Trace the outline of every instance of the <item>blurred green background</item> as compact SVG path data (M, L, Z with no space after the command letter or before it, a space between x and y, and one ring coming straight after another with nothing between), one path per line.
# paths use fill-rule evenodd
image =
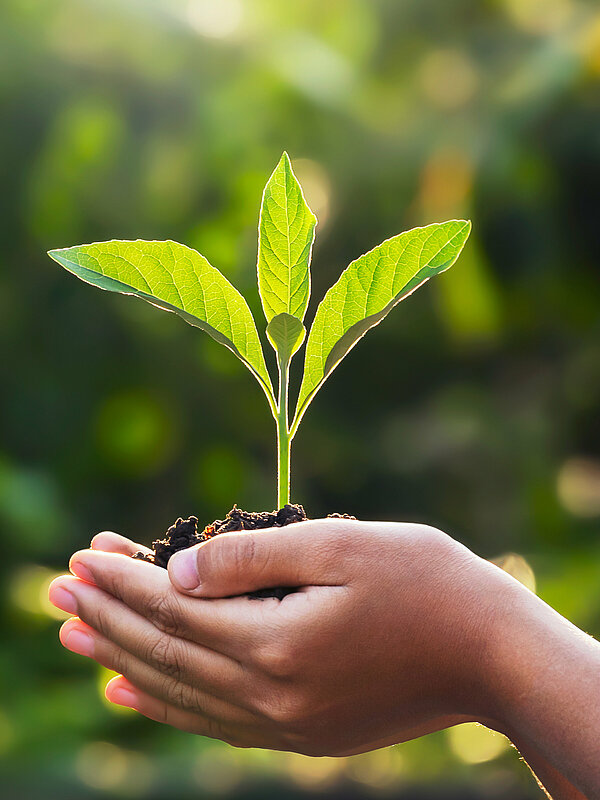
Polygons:
M255 281L256 225L262 187L284 148L288 150L319 222L313 262L313 308L350 260L406 227L459 216L472 217L475 231L457 266L403 304L347 358L308 412L294 447L292 496L313 516L341 510L365 518L424 521L441 527L488 559L511 553L510 567L580 627L600 635L600 320L598 189L600 178L600 14L593 0L88 0L4 0L0 6L1 200L0 340L1 348L0 527L3 547L0 664L0 793L3 798L370 797L431 798L535 798L541 794L502 738L469 726L355 759L323 760L231 748L169 730L106 704L101 693L107 678L94 664L61 650L45 595L48 582L98 530L109 528L149 542L182 513L208 522L236 503L255 510L274 507L274 427L260 389L229 352L178 319L127 298L104 294L66 275L45 254L46 249L108 238L172 238L198 248L243 291L261 319Z

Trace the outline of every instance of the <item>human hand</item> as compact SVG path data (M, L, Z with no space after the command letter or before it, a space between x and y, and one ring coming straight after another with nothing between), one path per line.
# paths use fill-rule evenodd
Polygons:
M299 523L297 528L222 535L173 557L168 571L123 556L140 548L115 534L102 534L93 541L93 550L75 553L70 566L76 577L59 577L50 588L53 603L80 617L64 624L60 635L64 644L123 674L107 686L108 699L132 706L144 714L183 729L219 738L236 745L293 750L314 755L342 755L369 750L472 719L493 721L496 713L491 646L497 600L514 592L516 582L439 531L427 526L328 519ZM234 595L275 585L300 586L300 591L284 598L258 601ZM190 583L196 569L202 580L201 588L185 590L181 581ZM59 592L70 591L71 606ZM82 648L80 634L90 637Z

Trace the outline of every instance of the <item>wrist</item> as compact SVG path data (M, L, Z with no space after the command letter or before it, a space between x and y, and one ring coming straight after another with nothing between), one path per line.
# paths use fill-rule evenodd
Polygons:
M539 705L547 706L552 703L552 696L564 680L564 673L571 668L576 669L572 636L576 629L536 595L502 571L493 592L493 611L490 615L486 633L484 670L485 694L484 713L490 725L513 741L522 737L531 738L531 717L539 719Z
M536 596L510 576L490 563L479 560L481 566L485 571L480 577L476 599L470 601L474 610L473 632L465 644L466 668L469 678L465 683L469 692L464 708L479 722L513 739L515 724L514 709L519 707L520 699L531 691L534 676L530 667L535 661L534 637L531 630L533 613L532 609L537 605L546 606Z

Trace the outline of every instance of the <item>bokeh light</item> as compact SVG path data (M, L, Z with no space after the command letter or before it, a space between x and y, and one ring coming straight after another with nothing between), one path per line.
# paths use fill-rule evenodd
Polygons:
M152 783L154 770L149 759L142 754L124 749L109 742L95 741L86 745L78 752L75 763L75 772L81 782L92 789L104 791L116 790L121 796L130 797L144 796Z
M521 583L532 592L536 593L536 581L535 574L532 567L523 556L515 553L508 553L493 559L494 563Z
M290 753L285 756L286 772L293 783L302 788L312 790L322 790L335 785L344 773L345 767L345 761L341 758L330 758L326 757L314 758L294 753Z
M196 31L204 36L220 39L228 37L236 33L243 21L244 8L241 0L187 0L187 18L190 24Z
M194 762L192 770L193 777L200 789L204 792L209 792L214 796L228 795L244 781L245 772L235 749L224 745L214 744L206 747L198 755Z
M529 32L537 34L548 34L563 29L574 9L573 0L504 0L504 4L511 19L517 26Z
M404 760L400 746L381 749L351 757L347 760L346 773L350 779L371 789L385 794L399 788L405 779L403 772Z
M466 53L454 49L432 50L425 57L419 68L419 84L426 97L436 106L446 109L454 109L465 105L472 99L479 85L479 76L476 66Z
M32 615L43 617L47 616L59 620L65 620L72 616L52 605L48 598L48 589L53 580L62 573L37 565L30 564L22 566L14 572L10 579L9 590L9 596L15 608Z
M560 500L564 507L572 514L583 517L600 517L600 460L579 457L567 460L560 468L557 478L557 489Z
M309 206L317 218L320 231L325 226L329 218L331 198L331 183L322 165L311 159L293 159L293 169L302 187L305 198Z
M454 727L448 730L447 735L450 749L459 760L467 764L478 764L494 760L510 749L510 744L504 736L476 723L466 723Z

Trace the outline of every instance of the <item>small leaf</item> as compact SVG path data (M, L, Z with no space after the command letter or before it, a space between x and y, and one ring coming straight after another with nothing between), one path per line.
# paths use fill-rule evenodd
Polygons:
M380 323L393 307L431 277L449 268L456 260L470 233L471 222L462 220L454 220L408 231L386 241L350 264L336 283L328 291L319 306L307 341L303 381L301 386L292 431L296 429L302 416L315 394L331 372L369 329Z
M273 392L257 330L250 310L244 298L221 273L196 251L174 241L123 241L116 240L50 251L49 255L66 269L84 281L105 290L137 296L158 307L177 314L190 324L204 330L214 339L234 352L258 379L271 404Z
M266 333L269 340L278 355L279 360L282 365L287 365L293 355L299 348L304 340L306 334L306 330L302 322L296 317L286 313L281 313L272 318L266 329Z
M310 294L310 261L315 232L316 218L306 203L300 186L293 172L288 155L285 151L266 185L263 195L259 223L259 237L257 266L259 290L265 315L269 323L276 314L288 313L302 320L306 312Z

